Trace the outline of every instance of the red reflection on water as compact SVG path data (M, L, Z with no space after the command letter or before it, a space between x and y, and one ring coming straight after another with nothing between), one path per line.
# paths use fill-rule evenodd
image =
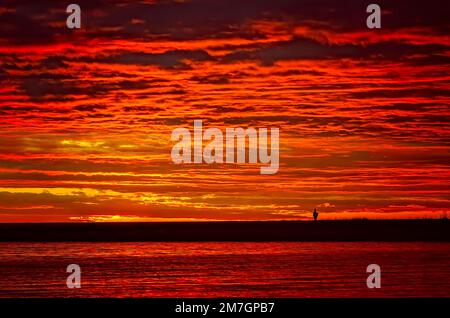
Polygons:
M285 243L209 243L0 243L0 268L2 272L0 279L0 297L433 297L450 297L450 243L370 243L364 242L342 243ZM380 264L382 271L382 289L368 289L366 285L366 266L373 263ZM82 289L66 288L66 266L71 263L79 264L82 269Z

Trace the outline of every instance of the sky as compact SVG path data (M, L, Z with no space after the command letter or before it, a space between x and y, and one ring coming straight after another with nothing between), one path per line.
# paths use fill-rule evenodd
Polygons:
M366 22L368 1L295 0L259 1L193 0L165 1L17 1L1 0L0 6L0 222L170 221L311 219L312 209L317 208L320 219L377 218L440 218L450 213L450 129L450 42L448 1L377 1L382 10L381 29L367 29ZM192 128L195 119L202 119L204 127L278 127L280 131L280 168L275 175L260 175L258 164L174 164L171 159L171 132L178 127ZM81 6L81 29L66 28L66 6L73 2Z

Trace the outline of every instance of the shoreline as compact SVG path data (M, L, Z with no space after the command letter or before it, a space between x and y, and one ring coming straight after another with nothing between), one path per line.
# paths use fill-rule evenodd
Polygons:
M425 219L423 220L338 220L306 221L231 221L209 222L150 222L128 223L0 223L0 242L143 242L147 241L164 242L184 241L189 242L217 241L256 242L281 241L322 241L326 242L335 241L381 241L404 242L419 241L442 242L450 242L450 221L446 219Z

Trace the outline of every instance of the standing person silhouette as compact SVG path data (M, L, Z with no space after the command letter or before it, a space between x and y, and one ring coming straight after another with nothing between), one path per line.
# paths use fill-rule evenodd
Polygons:
M318 221L317 220L319 214L316 209L315 207L313 214L314 221Z

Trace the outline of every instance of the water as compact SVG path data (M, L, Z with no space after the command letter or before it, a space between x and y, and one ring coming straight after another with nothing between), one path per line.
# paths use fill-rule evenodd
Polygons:
M371 243L367 242L333 243L318 242L308 243L286 242L254 243L222 243L218 242L194 243L146 243L0 243L0 297L244 297L450 297L450 243ZM66 266L72 263L80 264L82 273L81 289L67 289L66 284ZM373 263L381 265L382 275L380 289L367 289L366 284L366 266Z

